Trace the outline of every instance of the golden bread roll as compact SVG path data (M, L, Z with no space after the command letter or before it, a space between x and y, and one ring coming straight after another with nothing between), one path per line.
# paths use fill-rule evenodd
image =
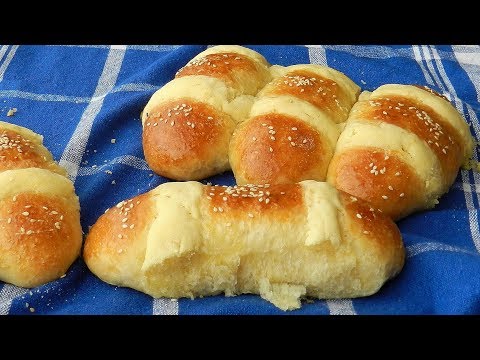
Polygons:
M311 64L283 67L273 65L271 69L274 79L259 92L257 101L253 104L249 119L239 125L235 130L229 148L230 162L237 184L258 183L268 183L275 184L297 182L308 179L324 181L326 177L328 166L333 154L341 129L337 124L345 121L351 108L357 99L360 88L342 73L329 67Z
M268 82L271 77L266 60L259 54L251 50L238 46L216 46L202 52L177 73L175 78L153 94L142 113L143 135L143 147L147 164L158 174L174 180L198 180L230 169L228 158L228 146L235 126L247 117L256 92Z
M82 231L80 223L80 209L79 200L75 193L73 184L66 176L66 171L54 162L52 155L42 144L42 137L26 128L6 123L0 121L0 280L22 287L35 287L56 279L64 275L72 263L79 255L82 242Z
M133 288L156 297L195 297L224 293L229 296L244 293L257 293L283 310L299 308L301 297L338 298L366 296L377 292L386 281L396 275L403 266L405 254L400 232L392 220L366 203L335 188L326 182L304 181L297 184L274 185L220 186L207 186L197 182L165 183L147 193L120 203L106 211L92 227L86 239L83 257L90 270L101 279L111 284Z
M371 93L367 92L362 93L359 100L352 109L344 130L338 140L335 152L328 170L328 181L339 189L368 201L375 207L382 210L394 219L400 219L415 211L434 207L438 202L438 198L448 191L455 179L461 165L472 156L473 140L467 123L447 99L427 88L408 85L388 84L380 87Z

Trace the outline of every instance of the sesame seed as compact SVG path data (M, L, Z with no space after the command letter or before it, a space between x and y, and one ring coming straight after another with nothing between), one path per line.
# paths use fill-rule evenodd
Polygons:
M289 135L287 138L290 142L292 139Z
M265 199L265 204L268 204L270 201L270 199L268 198Z
M273 148L271 147L269 147L269 151L272 152L273 152Z
M8 218L7 223L11 224L9 223L11 223L11 218Z
M385 155L384 160L388 160L389 158L389 156L387 155Z
M126 224L122 224L122 228L126 228L129 226Z
M402 193L398 196L403 197L404 197L404 195L406 194Z
M25 212L27 211L23 212L22 211L22 215L27 216L29 215L29 212Z
M272 136L269 138L273 141L276 139L274 138L276 137Z
M307 140L305 138L302 142L303 144L307 143Z
M128 218L123 218L122 221L122 223L124 223L128 221Z
M356 215L357 218L362 219L362 215L358 213Z
M292 141L292 142L289 143L293 146L296 146L296 143Z
M389 199L388 198L388 196L384 195L382 195L382 198L385 200Z
M395 175L396 176L400 176L400 172L396 172Z
M252 140L255 141L258 139L256 137L252 137Z
M442 150L442 151L445 155L447 153L444 147Z
M294 131L296 131L298 129L295 127L290 128Z
M222 207L218 207L218 210L219 212L223 212L223 208Z
M118 234L118 238L121 239L122 239L123 235L122 234Z
M223 197L223 199L222 197L223 201L227 201L227 197Z
M217 207L214 207L213 210L215 212L219 211L218 210Z
M251 218L255 217L254 216L253 214L249 213L248 212L248 216Z
M130 224L130 229L133 229L135 225L133 223L131 226Z
M55 222L54 226L58 229L60 229L60 223L59 222Z
M356 202L358 199L356 197L352 196L350 196L350 199L354 202Z
M174 126L174 121L171 121L170 125L173 126Z
M285 195L285 192L280 192L281 195Z
M29 235L33 234L33 231L32 230L28 230L26 234Z
M263 200L263 197L261 197L257 200L260 202L264 201Z
M393 191L393 188L390 184L388 187L389 190Z
M364 232L363 230L363 234L369 234L369 232L365 230Z

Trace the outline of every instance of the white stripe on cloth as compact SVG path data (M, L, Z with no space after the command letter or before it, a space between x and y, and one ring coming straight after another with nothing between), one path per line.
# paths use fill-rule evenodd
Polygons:
M13 299L21 296L27 293L29 289L22 288L9 284L4 284L3 288L0 291L0 315L8 315Z
M2 81L4 77L6 71L14 56L16 52L19 47L18 45L14 45L16 46L12 46L6 57L4 61L0 66L0 81Z
M327 66L327 61L325 49L322 45L305 45L308 49L310 63L315 64L324 65L322 66Z
M468 254L476 257L480 255L475 252L456 246L452 246L447 244L436 242L428 242L424 243L420 243L411 245L406 247L407 258L413 257L425 252L438 251L442 251L462 253Z
M98 101L91 101L86 108L77 126L60 159L60 165L66 168L71 180L75 181L78 171L90 134L94 121L100 111L103 104L103 98ZM93 98L98 97L104 97L107 93L113 89L117 80L126 50L125 46L121 49L110 49L101 75L94 93Z
M1 64L2 59L6 52L9 46L7 45L3 45L0 49L0 64Z
M418 46L412 46L415 59L420 67L426 79L428 84L433 85L434 83L432 78L424 66L423 61L423 59L420 51L420 47Z
M51 94L40 94L17 90L0 90L0 97L12 97L38 101L55 102L61 102L84 103L99 101L104 99L109 94L104 94L100 96L92 97L94 98ZM160 86L144 83L128 83L112 89L109 93L126 92L153 92L159 89Z
M155 315L178 315L179 312L178 301L177 299L161 298L157 299L153 299L152 314Z
M110 46L106 45L49 45L52 46L70 47L81 48L89 48L108 49L113 48L133 50L138 50L158 52L162 52L174 50L180 47L182 45L129 45L125 47L124 45L114 45Z
M421 46L422 52L418 51L420 58L416 60L420 64L424 60L421 55L424 53L428 69L433 72L429 74L425 67L420 66L428 82L428 78L432 79L431 74L436 81L436 85L445 92L447 92L447 87L453 96L452 100L457 110L463 113L462 106L458 104L456 92L446 73L440 60L436 61L436 64L439 70L439 74L445 82L446 88L437 74L431 62L432 56L431 57L427 46ZM474 208L472 192L464 191L464 193L467 209L469 209L469 224L472 241L479 252L480 250L480 233L478 221L478 215L477 211L472 211ZM461 171L461 175L463 183L469 183L468 171ZM438 52L434 49L432 49L433 58L438 58ZM477 186L478 176L473 175ZM474 152L474 156L476 159L476 155Z
M353 304L351 299L337 299L333 300L326 300L326 305L328 306L330 313L330 315L357 315L354 309Z
M79 167L78 171L77 176L87 176L96 174L104 171L110 168L110 165L117 164L121 164L133 167L137 169L142 170L151 171L147 164L145 160L131 155L124 155L117 157L110 161L99 166L91 167L93 166L85 167Z
M38 101L63 102L85 103L89 102L90 98L86 97L81 97L61 95L51 94L38 94L24 91L16 90L0 90L0 96L5 97L11 97L20 98Z

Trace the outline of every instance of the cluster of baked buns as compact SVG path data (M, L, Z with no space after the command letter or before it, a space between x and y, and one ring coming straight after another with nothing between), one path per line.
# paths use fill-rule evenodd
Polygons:
M219 294L257 293L283 310L298 308L302 297L327 298L359 297L372 294L402 269L405 256L401 235L394 221L415 211L433 207L454 181L461 164L472 155L473 141L467 124L446 98L425 87L395 84L384 85L372 92L360 92L360 87L342 73L326 66L312 65L272 66L258 52L239 46L215 46L199 54L176 73L175 78L152 95L142 114L144 155L149 165L158 175L182 182L168 182L147 193L120 203L101 216L87 237L84 258L91 271L108 283L131 287L156 297L192 297ZM237 186L203 185L197 181L230 169L234 172Z
M371 295L403 268L405 253L401 235L394 221L419 210L432 208L453 183L461 165L472 156L473 142L467 123L445 97L427 88L413 85L386 84L371 92L364 91L343 73L328 67L310 64L287 66L270 65L262 55L248 48L237 46L215 46L199 54L176 73L175 78L153 94L142 112L143 146L146 162L158 174L175 181L165 183L146 193L121 202L105 212L92 227L86 239L83 257L89 269L101 279L111 284L130 287L157 297L193 297L219 294L234 295L244 293L257 293L283 310L300 308L302 298L349 298ZM78 218L78 202L71 185L36 138L25 130L7 127L0 139L0 157L13 136L20 136L32 157L17 154L20 148L8 148L6 170L0 166L0 185L20 181L21 187L0 186L0 226L5 231L0 237L0 279L13 282L18 275L4 271L5 253L13 261L34 262L35 250L46 249L45 241L51 241L54 252L69 255L43 281L59 276L77 255L81 240ZM232 169L236 186L204 185L196 181ZM22 156L21 166L47 169L12 170L12 155ZM11 245L29 237L36 240L21 246ZM19 284L35 285L39 279ZM62 236L69 241L59 242L57 236ZM44 268L34 268L33 275Z

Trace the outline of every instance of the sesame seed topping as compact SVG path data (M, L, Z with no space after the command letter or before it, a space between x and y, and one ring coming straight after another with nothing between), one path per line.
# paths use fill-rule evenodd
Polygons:
M217 206L216 208L215 206L213 209L214 212L217 212L218 210Z
M23 212L22 211L22 215L27 216L29 215L29 212L25 212L27 211Z
M255 141L258 139L256 137L252 137L252 140Z
M396 172L395 175L396 176L400 176L401 173L400 172Z
M352 196L350 196L350 199L354 202L356 202L358 199L356 197Z
M365 230L364 229L363 234L369 234L369 232Z
M249 213L248 212L248 216L251 218L255 217L254 216L253 214Z
M358 213L356 215L357 218L362 219L362 215Z
M273 152L273 148L271 147L269 147L269 151L272 152Z
M393 191L393 187L390 185L389 184L388 189L391 191Z
M382 195L382 198L385 200L389 199L388 198L388 196L384 195Z
M129 229L130 228L131 229L133 229L135 225L134 224L130 225Z
M126 228L129 226L126 224L122 224L122 228Z
M294 131L298 130L297 129L297 127L292 127L291 129Z
M60 222L55 222L54 226L58 229L60 229Z
M404 195L406 194L402 193L398 196L403 197L404 197Z
M305 139L301 142L304 144L307 143L307 139Z

